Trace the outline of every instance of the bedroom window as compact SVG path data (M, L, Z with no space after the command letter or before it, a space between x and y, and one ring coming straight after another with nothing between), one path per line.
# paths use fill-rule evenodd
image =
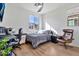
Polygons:
M36 16L31 15L30 17L29 15L29 29L39 29L39 18Z
M67 26L74 27L75 26L79 26L79 14L75 14L75 15L68 16L67 22Z
M66 25L71 26L76 26L75 22L76 24L76 20L70 19L69 21L68 19L68 24Z

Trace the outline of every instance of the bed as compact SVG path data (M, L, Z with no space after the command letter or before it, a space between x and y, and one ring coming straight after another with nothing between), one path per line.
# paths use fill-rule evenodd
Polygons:
M44 30L46 31L42 31L40 34L39 32L37 33L28 34L26 35L27 41L27 42L31 42L33 48L39 47L37 46L40 44L51 40L51 36L53 35L52 31L48 30Z

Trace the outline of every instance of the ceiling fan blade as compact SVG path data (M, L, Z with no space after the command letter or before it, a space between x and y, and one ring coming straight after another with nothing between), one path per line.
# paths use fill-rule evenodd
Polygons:
M44 7L40 7L40 9L36 12L41 12L41 11L43 8Z
M41 12L41 11L43 8L44 3L36 3L33 5L39 8L37 12Z
M43 8L44 4L42 2L42 5L37 12L41 12Z

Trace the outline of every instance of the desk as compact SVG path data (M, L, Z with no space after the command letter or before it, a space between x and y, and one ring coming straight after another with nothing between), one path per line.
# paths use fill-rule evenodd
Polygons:
M26 37L27 33L23 33L22 35L21 33L21 37L20 44L21 44L25 43L26 39ZM18 34L12 34L15 35L17 37L20 35Z

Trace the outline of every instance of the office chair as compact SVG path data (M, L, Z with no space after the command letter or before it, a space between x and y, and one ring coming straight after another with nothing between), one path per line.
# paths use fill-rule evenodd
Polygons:
M22 45L20 44L22 33L22 28L20 28L17 35L16 36L16 40L12 41L17 43L13 45L14 50L16 48L20 48L21 50L20 46Z

